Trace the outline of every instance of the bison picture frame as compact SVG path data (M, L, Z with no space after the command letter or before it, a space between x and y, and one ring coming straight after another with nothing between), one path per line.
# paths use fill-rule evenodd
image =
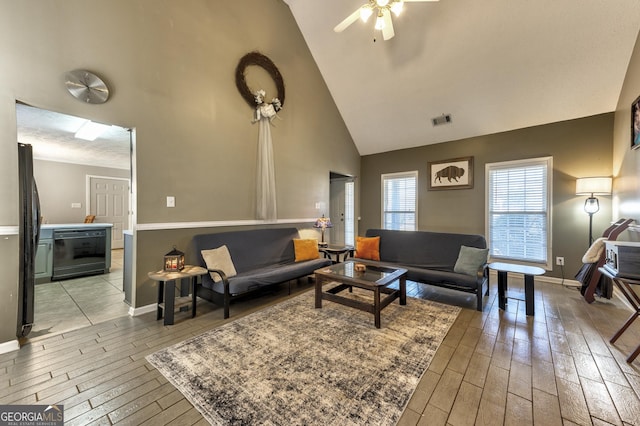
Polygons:
M428 190L470 189L473 188L473 157L464 157L441 161L429 162L428 167L429 181Z

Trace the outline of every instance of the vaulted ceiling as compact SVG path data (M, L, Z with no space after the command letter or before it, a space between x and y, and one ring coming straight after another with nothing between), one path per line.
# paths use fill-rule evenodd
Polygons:
M423 3L407 2L401 15L393 18L395 37L384 42L380 31L374 30L374 18L365 24L358 20L341 33L334 33L333 28L368 0L283 0L288 4L361 155L365 155L489 134L614 111L640 29L640 0L443 0ZM129 135L125 129L115 127L101 138L91 143L73 138L73 133L83 120L18 104L17 116L19 141L33 144L36 158L122 168L129 168ZM433 126L432 119L451 113L450 124Z
M640 2L636 0L445 0L426 3L405 3L403 14L393 18L395 37L384 42L379 31L374 30L374 18L365 24L359 20L339 34L332 29L367 0L323 0L319 2L304 0L284 0L289 6L361 155L437 143L583 117L614 111L640 27ZM433 127L432 118L451 113L452 123Z

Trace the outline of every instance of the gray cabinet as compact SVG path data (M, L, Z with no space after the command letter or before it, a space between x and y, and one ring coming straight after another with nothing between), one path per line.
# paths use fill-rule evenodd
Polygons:
M35 262L35 276L36 280L49 280L52 275L53 251L53 239L41 239L37 247Z

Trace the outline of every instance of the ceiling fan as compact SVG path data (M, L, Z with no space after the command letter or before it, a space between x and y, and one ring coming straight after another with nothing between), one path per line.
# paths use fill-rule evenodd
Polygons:
M372 14L376 13L376 17L375 30L382 30L383 40L389 40L395 35L391 18L391 11L396 17L400 15L404 2L432 2L440 0L367 0L369 1L356 10L334 28L334 32L341 32L356 21L359 17L365 23Z

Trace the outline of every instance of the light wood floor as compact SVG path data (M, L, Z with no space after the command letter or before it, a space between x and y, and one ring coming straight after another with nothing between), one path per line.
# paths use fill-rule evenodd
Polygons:
M607 340L632 312L618 300L599 299L589 306L576 291L559 285L536 282L536 317L526 317L522 302L511 300L505 312L497 308L495 284L491 289L484 313L475 312L473 296L415 284L409 284L409 295L458 305L464 307L420 383L399 424L404 425L469 425L473 424L600 425L640 425L640 358L630 365L625 362L626 356L640 341L640 321L634 324L613 347ZM223 323L221 309L199 299L197 317L192 319L189 313L177 314L175 325L166 327L151 314L134 318L124 317L65 333L32 338L18 351L0 356L0 404L64 404L65 424L206 424L200 414L143 358L148 354ZM232 305L231 320L288 297L286 284L274 293ZM293 294L311 289L311 285L303 281L293 285Z

